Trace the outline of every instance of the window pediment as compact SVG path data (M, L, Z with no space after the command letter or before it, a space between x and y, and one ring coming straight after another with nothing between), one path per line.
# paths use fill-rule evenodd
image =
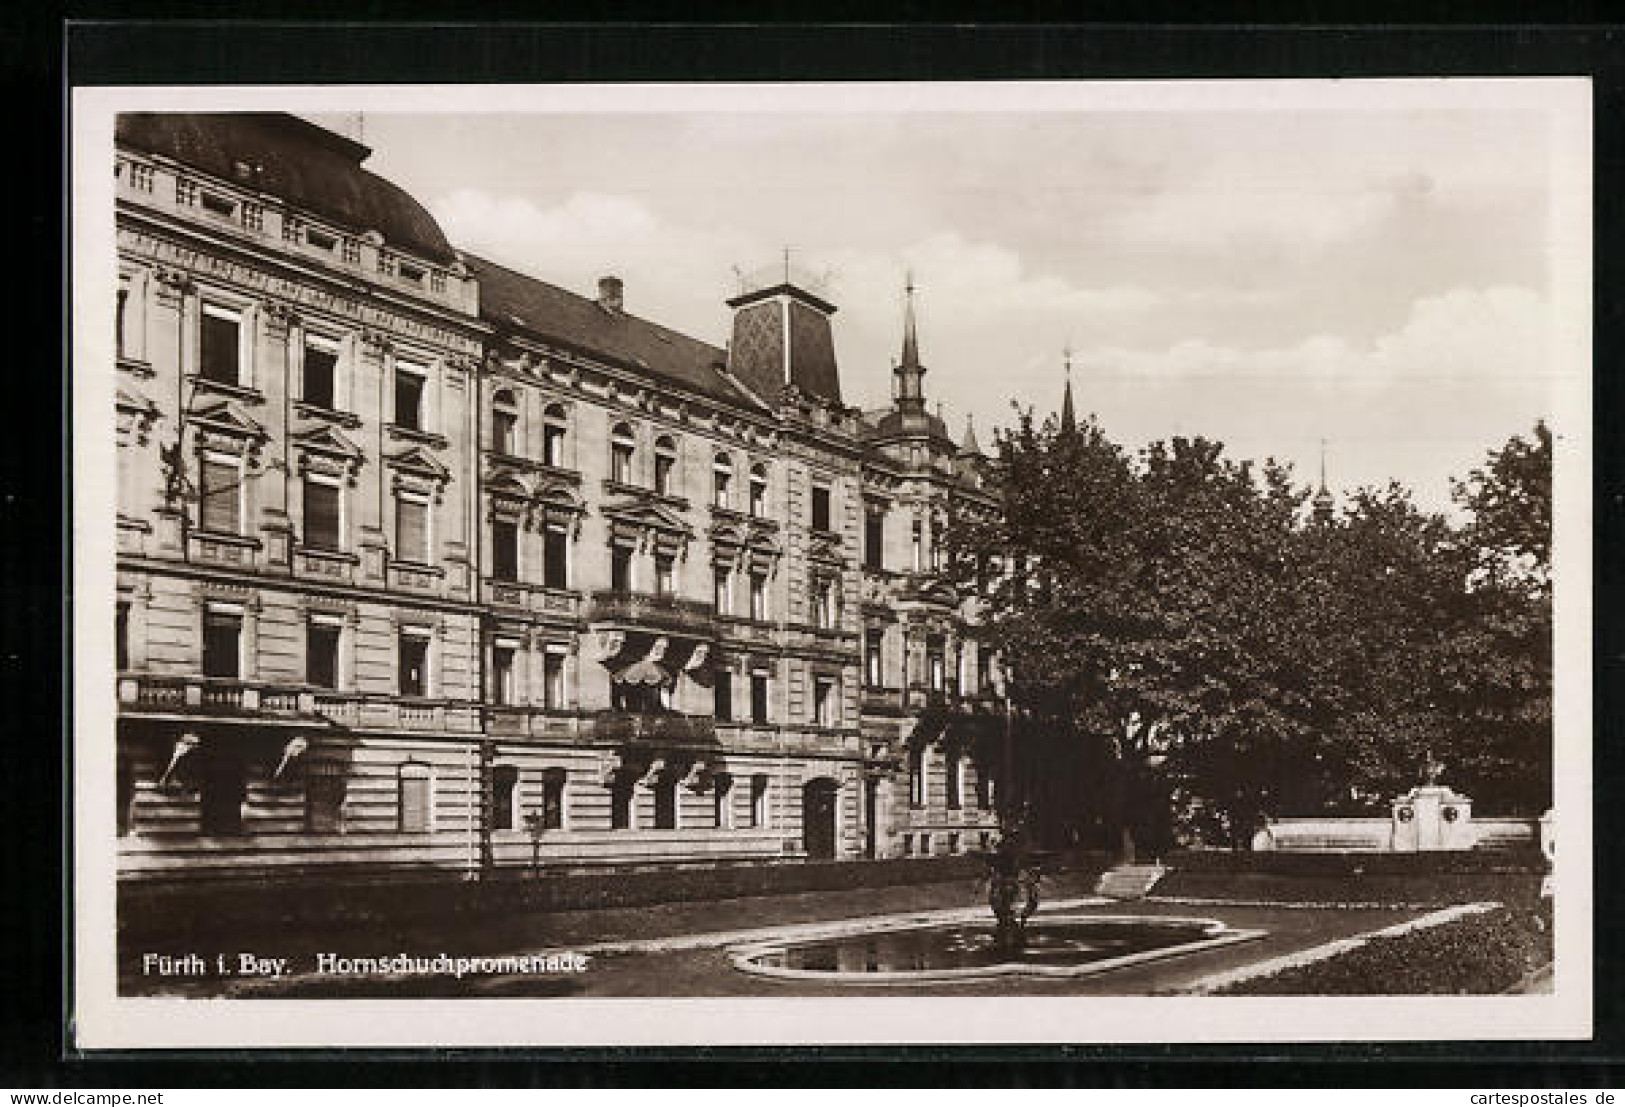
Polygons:
M365 458L364 451L346 436L329 426L320 426L292 436L291 443L299 453L299 474L320 473L343 478L350 487L354 487Z

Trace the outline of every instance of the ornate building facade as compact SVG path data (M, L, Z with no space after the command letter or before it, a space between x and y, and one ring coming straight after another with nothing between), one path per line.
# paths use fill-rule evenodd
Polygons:
M843 403L832 335L835 306L791 280L759 282L731 300L733 338L723 349L638 318L613 277L585 298L453 248L421 204L363 167L367 148L292 116L126 115L116 145L118 546L116 763L121 876L150 879L328 870L547 868L795 860L957 852L981 843L994 818L987 734L992 662L976 645L974 613L937 579L940 522L955 497L990 510L973 436L956 446L926 406L911 302L892 408L867 414Z

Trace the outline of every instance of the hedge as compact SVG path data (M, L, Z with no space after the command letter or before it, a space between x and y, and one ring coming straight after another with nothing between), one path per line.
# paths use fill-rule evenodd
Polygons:
M1341 995L1494 994L1506 991L1532 971L1551 962L1552 946L1549 910L1518 912L1500 908L1395 936L1374 938L1361 945L1321 961L1286 969L1270 975L1242 981L1214 991L1215 995Z
M1176 871L1168 873L1150 893L1156 897L1292 903L1341 903L1439 905L1492 901L1520 907L1532 907L1540 897L1541 875L1521 872L1443 875L1368 875L1308 876L1249 873L1192 872Z
M411 879L358 877L231 883L219 881L164 885L124 884L119 889L119 928L126 938L151 933L196 935L272 925L382 924L470 918L499 913L618 908L791 893L909 885L976 879L986 872L982 861L972 855L926 858L721 865L608 872L526 874L525 870L501 870L485 882L450 876ZM1092 875L1106 868L1106 855L1080 853L1057 859L1047 869Z
M1362 853L1271 851L1187 850L1174 852L1161 859L1167 867L1181 871L1209 873L1256 873L1290 876L1398 876L1521 873L1544 874L1550 870L1545 857L1537 848L1505 850L1428 851L1411 853L1376 852Z

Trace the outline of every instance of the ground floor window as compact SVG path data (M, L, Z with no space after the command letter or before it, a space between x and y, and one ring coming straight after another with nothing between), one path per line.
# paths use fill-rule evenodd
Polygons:
M756 775L752 777L751 790L751 827L760 828L768 826L768 815L767 802L769 781L767 775Z
M492 779L492 807L491 826L493 830L512 830L515 824L515 803L520 769L511 765L499 765L494 767Z
M314 760L305 765L305 819L307 831L311 833L337 833L343 831L343 818L347 787L346 767L342 763L334 761Z
M730 775L722 774L716 777L714 785L715 826L720 829L729 829L733 827L732 797L733 779Z
M398 808L399 830L403 832L417 833L430 831L432 814L432 775L429 765L417 762L408 762L400 767L398 778Z
M542 784L540 814L540 828L544 830L558 830L563 828L565 775L563 770L551 769L544 774Z

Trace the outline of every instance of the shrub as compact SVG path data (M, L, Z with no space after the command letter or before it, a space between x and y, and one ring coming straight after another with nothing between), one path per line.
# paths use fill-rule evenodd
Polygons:
M1395 936L1373 938L1364 944L1323 960L1236 983L1214 993L1225 995L1346 995L1495 994L1510 988L1530 972L1550 962L1552 951L1549 912L1544 909L1517 912L1501 908Z

